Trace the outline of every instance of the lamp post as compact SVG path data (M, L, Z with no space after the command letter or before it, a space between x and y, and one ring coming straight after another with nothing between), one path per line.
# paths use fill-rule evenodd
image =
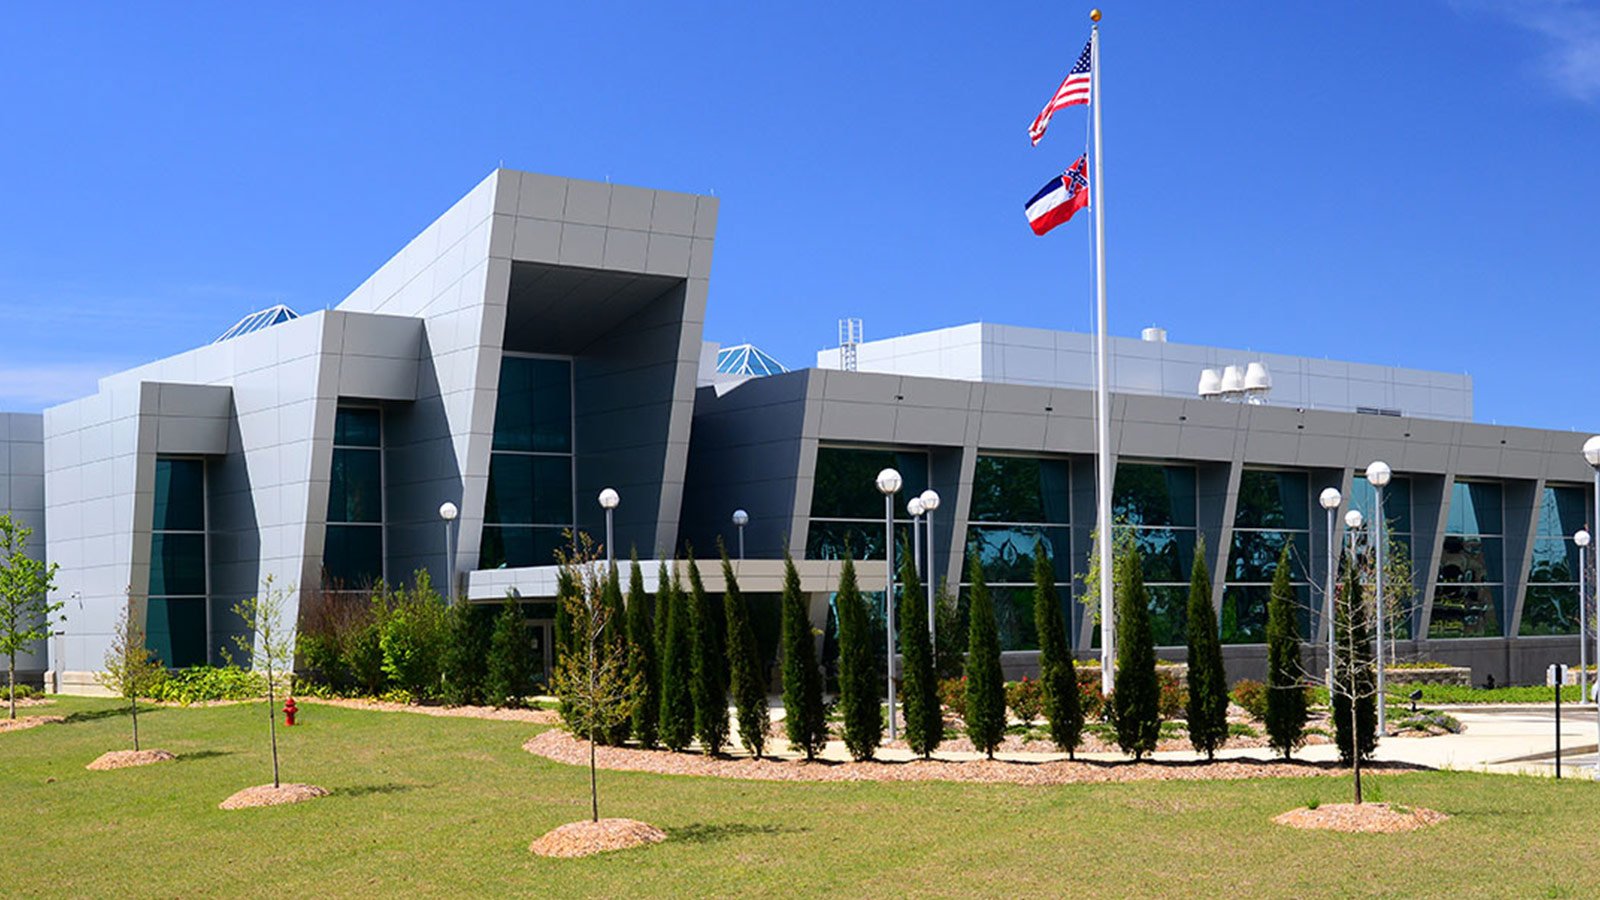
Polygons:
M892 468L886 468L877 473L876 486L885 497L886 529L885 556L886 562L885 614L886 618L887 688L889 737L891 741L897 739L897 728L895 714L895 647L894 584L894 553L893 510L894 498L904 484L900 473Z
M745 552L744 529L749 520L749 515L743 508L734 510L732 517L732 522L737 527L738 547L738 556L739 560L743 561L745 557Z
M1579 600L1578 619L1580 627L1580 702L1588 701L1587 658L1587 603L1586 566L1587 548L1591 541L1590 533L1585 529L1581 529L1573 535L1574 544L1578 547L1579 567Z
M606 526L605 546L607 562L607 577L610 577L610 571L614 564L613 541L613 517L614 511L620 503L620 497L617 491L608 487L599 492L598 503L605 510Z
M925 515L927 558L927 582L926 586L930 640L937 657L936 628L935 590L936 570L933 530L934 511L940 506L941 498L937 492L930 488L920 495Z
M1386 514L1383 499L1385 486L1391 481L1392 471L1389 465L1381 461L1374 461L1366 470L1366 478L1375 489L1375 522L1374 526L1376 638L1378 708L1377 713L1378 735L1383 736L1386 732L1386 664L1384 652L1385 640L1384 579L1384 547L1386 536Z
M1336 513L1343 499L1341 494L1336 488L1330 487L1322 491L1319 497L1319 503L1327 512L1327 568L1324 611L1324 620L1327 633L1326 645L1327 655L1326 683L1331 695L1333 687L1335 642L1333 624L1334 607L1333 602L1336 563L1335 546Z
M920 519L924 512L924 507L919 496L914 496L907 503L907 511L911 519L911 527L913 539L914 565L919 574L922 570L921 554Z
M1353 557L1355 552L1357 533L1364 523L1364 517L1358 509L1351 508L1346 514L1344 518L1349 538L1349 550Z
M459 514L459 510L456 504L450 501L446 501L438 508L438 513L445 525L445 551L450 604L454 604L456 597L455 583L456 579L455 574L454 542L452 538L452 531L453 525Z

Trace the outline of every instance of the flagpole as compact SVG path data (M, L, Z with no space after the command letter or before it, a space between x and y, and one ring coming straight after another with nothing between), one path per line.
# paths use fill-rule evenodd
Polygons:
M1104 226L1101 115L1101 73L1098 24L1102 13L1096 9L1091 12L1093 24L1091 38L1091 102L1093 126L1094 185L1091 197L1095 221L1095 267L1097 292L1096 379L1097 497L1097 529L1101 631L1101 659L1102 691L1109 696L1114 686L1114 626L1112 512L1113 475L1110 456L1109 435L1110 420Z

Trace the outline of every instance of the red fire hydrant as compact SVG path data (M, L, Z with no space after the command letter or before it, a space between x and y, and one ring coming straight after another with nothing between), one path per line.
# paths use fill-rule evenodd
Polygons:
M283 710L285 715L287 726L294 726L297 710L297 706L292 696L286 699Z

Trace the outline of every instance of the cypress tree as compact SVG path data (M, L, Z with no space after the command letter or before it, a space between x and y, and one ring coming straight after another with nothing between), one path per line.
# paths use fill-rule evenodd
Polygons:
M943 740L943 720L934 665L925 597L912 554L902 551L902 564L900 568L901 598L899 603L897 645L902 658L901 686L906 742L911 751L927 759Z
M1137 760L1155 749L1159 736L1159 687L1147 592L1143 581L1142 560L1136 545L1114 559L1118 568L1116 606L1117 664L1112 702L1118 746Z
M1356 746L1361 759L1369 758L1376 747L1376 686L1369 611L1363 597L1360 574L1353 560L1345 555L1343 562L1345 574L1344 583L1335 604L1335 682L1331 701L1335 734L1341 761L1345 766L1357 763Z
M605 621L601 636L602 643L619 655L611 657L632 660L626 609L621 588L619 571L614 563L609 566L601 597L605 608ZM632 715L616 719L600 736L603 743L614 746L625 745L632 732Z
M785 549L785 576L782 596L781 625L781 641L783 649L783 696L786 734L791 747L804 752L807 759L812 760L825 745L828 737L821 673L816 660L815 642L804 595L801 591L800 580L792 559Z
M484 688L487 701L497 707L520 706L523 698L531 688L536 666L532 651L532 639L519 605L508 596L495 619L489 645Z
M554 620L554 655L559 668L560 658L572 651L575 638L567 599L577 595L578 587L572 573L563 565L558 573L556 596L556 608Z
M444 700L451 705L471 705L483 703L489 646L494 620L486 606L459 601L447 611L447 625L448 641L442 654L441 665L444 677Z
M673 751L682 751L688 746L693 736L695 720L691 686L692 676L692 652L690 614L686 598L674 570L671 580L662 582L657 599L658 621L664 617L666 623L660 648L662 672L659 723L660 742Z
M644 591L641 570L636 551L631 555L630 576L627 604L627 627L633 650L631 661L632 671L640 687L640 693L632 716L632 733L643 747L654 748L659 739L660 691L660 671L653 623L654 615L650 596Z
M966 662L966 731L973 745L992 759L995 750L1004 739L1007 722L1005 691L996 618L980 561L974 553L969 559L971 584L970 593L968 642Z
M727 685L724 674L726 659L717 620L713 615L694 556L691 551L688 562L691 648L691 690L695 714L695 732L705 753L712 756L721 753L728 739Z
M676 573L670 576L665 560L659 563L657 582L657 592L654 599L653 609L654 615L652 623L657 655L658 672L665 654L667 635L669 600L669 586Z
M1188 636L1188 695L1186 713L1189 739L1195 751L1205 753L1208 759L1214 759L1215 751L1224 744L1228 736L1227 708L1229 702L1227 682L1215 611L1212 605L1212 586L1205 558L1205 544L1202 536L1196 545L1187 610Z
M1044 697L1044 710L1049 724L1052 741L1072 758L1081 739L1084 717L1077 680L1076 667L1056 587L1053 563L1046 551L1044 540L1035 545L1034 574L1035 584L1034 613L1040 648L1040 676Z
M964 669L964 661L967 638L967 623L963 618L958 596L952 593L947 580L941 578L935 596L935 667L937 676L942 679L962 677Z
M760 653L745 601L740 591L725 545L721 550L721 562L726 585L723 601L730 673L730 690L734 700L741 744L757 759L763 755L767 728L770 723L766 686L760 661Z
M1286 544L1281 551L1273 577L1267 609L1268 681L1266 727L1272 747L1288 759L1294 749L1302 743L1308 713L1303 686L1295 593L1291 583L1290 547Z
M839 655L838 659L839 703L843 720L843 736L848 750L856 761L870 759L881 742L883 718L878 687L878 674L871 645L871 633L866 605L859 592L852 555L847 548L842 567L835 600Z

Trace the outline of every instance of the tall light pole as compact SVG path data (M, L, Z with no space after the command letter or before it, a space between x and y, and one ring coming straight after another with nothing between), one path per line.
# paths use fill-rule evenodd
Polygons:
M452 538L452 528L459 514L459 510L456 504L450 501L446 501L438 508L438 513L445 526L445 551L447 571L447 584L450 602L453 606L456 599L456 583L454 547L455 542Z
M1591 524L1600 529L1600 434L1587 439L1582 447L1583 456L1594 472L1594 494L1593 501L1594 517L1590 519ZM1596 608L1600 612L1600 564L1597 564L1597 576L1595 580ZM1595 656L1597 663L1600 663L1600 621L1597 621L1596 633ZM1596 705L1597 723L1600 723L1600 692L1597 692ZM1595 778L1600 781L1600 763L1596 763ZM1600 547L1596 547L1597 562L1600 562ZM1597 682L1600 682L1600 675L1597 675Z
M1333 687L1335 642L1334 638L1333 619L1334 610L1333 601L1335 582L1335 571L1337 564L1335 552L1336 513L1343 499L1341 494L1336 488L1330 487L1322 491L1319 497L1319 503L1327 512L1327 568L1325 594L1324 619L1327 631L1327 658L1326 683L1331 695Z
M620 497L617 491L608 487L599 492L598 503L605 510L606 528L605 546L607 563L607 575L608 579L614 564L613 542L614 538L613 525L614 511L620 503Z
M885 547L886 569L885 607L886 625L887 683L889 737L891 741L897 739L897 728L895 714L895 641L894 588L894 536L893 532L894 498L904 483L899 472L892 468L885 468L877 474L876 485L885 498L886 525L886 543Z
M1349 539L1349 551L1353 557L1356 551L1357 532L1361 529L1364 523L1364 518L1359 509L1351 508L1344 517Z
M1587 672L1588 657L1587 652L1587 608L1586 562L1587 548L1591 541L1590 533L1586 529L1581 529L1572 536L1574 543L1578 549L1579 565L1579 598L1578 619L1580 627L1580 702L1585 702L1589 699Z
M1384 580L1384 545L1386 541L1386 512L1384 504L1384 488L1391 481L1392 471L1389 465L1381 461L1374 461L1366 470L1366 478L1375 489L1376 496L1374 533L1375 555L1375 586L1377 679L1378 708L1377 713L1378 735L1383 736L1386 732L1386 662L1384 654L1385 637Z
M930 642L937 658L935 589L936 571L936 558L934 550L933 513L940 506L941 498L937 492L930 488L920 495L925 515L927 558L927 582L926 586Z
M743 561L745 557L745 552L744 529L749 520L748 512L741 508L734 511L732 515L732 522L737 527L738 547L738 556L739 560Z
M911 528L913 537L914 565L919 574L922 570L921 553L921 517L925 511L920 496L913 496L907 503L907 511L911 519Z

